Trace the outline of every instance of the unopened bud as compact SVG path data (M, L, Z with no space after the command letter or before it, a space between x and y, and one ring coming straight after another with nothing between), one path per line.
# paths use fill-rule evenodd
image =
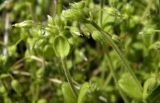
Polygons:
M85 5L85 3L86 2L82 1L77 3L72 3L71 6L71 8L76 9L83 9Z
M79 10L73 9L69 9L64 11L63 10L62 14L66 19L71 21L72 20L82 20L84 16L82 12Z
M19 27L31 27L33 25L33 21L31 20L27 20L19 23L17 23L12 26Z

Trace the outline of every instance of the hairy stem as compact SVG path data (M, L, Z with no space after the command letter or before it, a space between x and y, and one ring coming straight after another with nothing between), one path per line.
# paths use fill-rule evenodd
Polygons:
M76 98L78 97L76 90L73 84L73 82L70 74L66 66L64 59L61 59L62 66L65 74L65 76L70 86L73 93Z
M112 47L117 53L121 60L127 72L128 71L130 74L134 79L137 84L138 86L139 84L139 88L142 92L143 91L142 87L140 83L134 73L129 64L121 50L119 48L114 42L110 36L110 34L105 32L94 22L88 21L88 23L89 23L95 27L102 35L101 36L101 42L105 45L107 45L109 43Z
M116 72L114 70L113 64L111 60L110 56L107 51L106 54L108 60L109 68L115 83L117 87L119 92L123 99L125 103L129 103L129 101L127 97L121 90L118 84L118 78Z
M49 12L51 13L48 13L52 16L55 16L56 12L56 0L51 0L50 3L51 1Z

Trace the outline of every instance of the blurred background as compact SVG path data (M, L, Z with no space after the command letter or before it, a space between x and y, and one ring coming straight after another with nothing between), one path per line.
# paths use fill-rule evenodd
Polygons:
M54 54L52 44L53 38L53 34L60 31L52 30L49 32L45 30L49 23L48 15L54 19L56 19L57 11L57 4L58 0L0 0L0 102L3 103L65 103L61 88L62 83L66 81L63 72L60 61ZM160 69L160 64L159 60L160 56L158 51L160 47L157 42L160 40L160 29L159 31L160 23L160 0L105 0L103 12L102 29L106 32L112 34L113 39L118 46L124 53L137 77L143 85L144 81L146 80ZM70 29L65 35L72 47L69 55L66 61L67 67L71 74L73 79L78 86L88 81L92 87L93 91L86 102L87 103L124 103L118 91L113 79L109 66L111 60L114 69L119 77L124 73L123 64L122 66L121 61L110 45L104 47L99 43L94 41L91 35L93 30L87 29L83 24L73 23L65 23L65 25L77 30L79 30L79 35L75 34L74 30ZM100 8L100 0L86 0L89 4L88 8L93 20L98 24ZM32 20L35 26L22 28L17 28L13 26L16 23L22 22L26 20ZM70 4L82 0L63 0L63 10L70 8ZM111 59L108 60L107 53ZM117 15L113 15L116 11Z

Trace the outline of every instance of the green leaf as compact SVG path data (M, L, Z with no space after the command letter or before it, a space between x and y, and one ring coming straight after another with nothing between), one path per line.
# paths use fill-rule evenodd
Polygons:
M41 98L43 99L39 99L37 103L47 103L46 99L45 99Z
M7 94L8 91L6 89L4 85L0 85L0 94L4 95Z
M52 46L48 45L47 44L44 48L44 52L43 50L45 58L51 59L52 58L55 56L54 50Z
M152 50L160 50L160 41L156 41L158 42L153 43L150 47L149 49Z
M39 68L36 72L36 75L37 79L42 79L44 77L45 69L46 68L41 67L43 68Z
M55 23L53 18L51 16L47 15L48 21L48 26L50 27L54 26Z
M0 79L2 79L6 78L10 76L9 74L1 74L0 77Z
M17 80L12 80L11 85L14 90L20 95L21 91L21 86Z
M150 103L160 103L160 99L159 101L160 95L160 85L157 80L159 80L155 77L152 77L147 80L146 81L144 84L143 98L149 102Z
M160 96L160 85L157 86L157 87L153 89L153 90L149 95L147 99L148 102L151 103L160 103L160 98L159 100Z
M87 98L86 97L88 96L86 96L89 91L89 83L85 83L81 86L78 98L78 103L85 103L85 102Z
M66 57L69 53L70 49L70 45L68 41L65 37L61 36L57 36L54 40L54 44L53 42L54 46L54 49L57 56L62 58Z
M4 102L2 103L13 103L11 99L9 97L5 96L4 98Z
M154 77L150 77L152 78L147 79L144 84L143 93L143 97L145 100L148 96L153 90L157 85L156 78Z
M142 100L142 92L139 88L139 84L138 86L137 84L133 77L128 73L124 73L118 82L119 87L121 88L123 92L127 94L129 97L140 100L141 98Z
M141 100L137 100L139 101L135 100L131 100L133 101L130 103L145 103Z
M77 100L72 91L72 89L71 89L69 84L67 83L63 83L62 87L62 91L64 98L66 102L67 103L76 103Z

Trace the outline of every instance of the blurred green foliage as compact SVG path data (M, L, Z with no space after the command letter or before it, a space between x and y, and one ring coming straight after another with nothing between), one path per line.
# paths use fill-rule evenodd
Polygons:
M160 93L160 75L159 73L160 65L160 0L0 0L0 103L159 103ZM106 36L99 37L106 33L115 44L117 48L119 48L124 56L133 73L128 73L122 59L117 54L111 44L107 41ZM69 81L62 68L66 68L69 72L69 78L72 83L66 81ZM137 79L143 89L141 90L136 81ZM76 97L73 92L78 92Z

